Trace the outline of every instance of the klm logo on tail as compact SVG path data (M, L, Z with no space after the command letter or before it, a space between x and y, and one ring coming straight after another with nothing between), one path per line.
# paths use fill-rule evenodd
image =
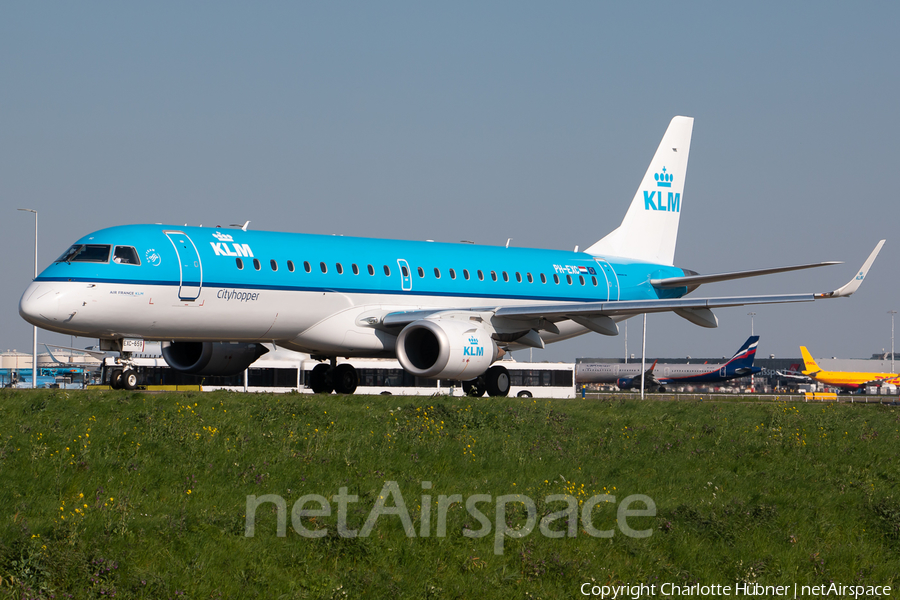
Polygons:
M676 212L680 212L680 193L674 193L669 191L665 199L663 195L663 190L655 190L651 191L643 191L645 206L645 210ZM666 171L664 166L662 172L653 174L658 188L671 188L674 176Z

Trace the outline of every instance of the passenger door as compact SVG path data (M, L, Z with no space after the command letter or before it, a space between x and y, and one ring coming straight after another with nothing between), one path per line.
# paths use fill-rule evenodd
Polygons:
M614 301L619 300L619 284L617 276L614 270L608 262L599 258L594 258L600 268L606 281L608 292L607 300Z
M173 245L178 259L180 271L180 283L178 295L179 299L189 301L195 300L199 297L202 285L202 267L198 251L192 240L182 231L166 231L165 234Z
M406 260L404 259L398 259L397 261L401 277L401 291L411 291L412 287L412 280L410 268Z

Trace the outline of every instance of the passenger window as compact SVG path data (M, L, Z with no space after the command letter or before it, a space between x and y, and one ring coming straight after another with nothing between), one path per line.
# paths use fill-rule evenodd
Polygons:
M120 264L125 264L140 265L140 259L134 247L128 246L117 246L114 252L113 262Z
M295 268L294 269L294 264L291 260L287 260L287 265L289 272L294 272Z
M304 270L308 273L312 272L311 271L311 266L309 262L308 261L304 261L303 266L304 264Z
M496 282L497 280L497 276L496 272L492 270L490 273L491 275L492 280Z
M420 278L424 278L424 271L422 267L418 267L417 270L418 275Z
M408 271L406 267L406 266L401 265L401 270L403 278L404 277L408 277L409 275Z
M375 271L373 267L370 263L367 267L368 273L373 276Z
M327 273L327 266L324 262L320 262L320 269L323 274Z
M470 275L467 269L464 269L463 271L463 275L465 280L469 280L470 276Z
M236 265L239 270L242 270L243 268L243 262L241 258L236 258Z
M517 282L522 282L522 278L520 273L518 272L515 273L515 274Z
M583 286L585 284L585 280L583 276L579 276L579 280L581 285Z
M533 277L531 273L530 272L526 274L527 280L529 283L533 283Z
M509 281L509 277L506 271L503 271L502 274L503 279L506 283L507 282Z
M456 274L455 270L451 268L450 270L449 268L449 274L451 278L451 279L456 279Z
M434 274L436 279L440 279L441 275L439 270L436 266L434 269Z
M598 285L597 278L594 276L591 277L592 282L595 287Z
M545 274L541 273L540 275L541 283L546 284L547 282Z
M336 263L336 270L338 274L343 274L343 268L341 264L342 263Z
M555 284L559 284L560 282L559 278L557 274L554 274L553 276L553 280Z
M353 263L352 266L352 271L354 275L358 275L359 273L359 269L357 265L358 264Z
M391 272L389 266L384 264L383 269L386 276L390 277Z
M477 274L479 281L483 281L484 279L484 275L482 271L483 270L477 270Z
M566 279L568 284L570 285L572 284L572 280L571 275L566 275Z
M271 261L270 259L270 264L271 268L273 271L277 271L278 270L277 263L273 258Z
M255 270L259 271L261 268L260 262L258 259L254 258L253 261L253 263Z

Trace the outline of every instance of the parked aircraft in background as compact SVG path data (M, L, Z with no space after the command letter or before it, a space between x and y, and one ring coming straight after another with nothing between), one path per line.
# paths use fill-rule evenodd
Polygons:
M484 386L492 396L509 393L509 372L497 361L506 351L538 346L591 332L617 336L619 321L647 312L672 312L702 327L717 327L713 308L845 297L855 293L881 247L880 242L853 281L829 293L707 298L684 297L702 284L833 264L821 263L706 275L673 266L693 122L692 117L673 118L619 227L582 252L347 237L246 230L162 225L129 225L100 230L81 238L30 284L20 300L19 313L30 323L52 331L101 339L101 350L119 350L123 372L113 372L112 386L134 386L132 354L147 340L163 340L163 355L170 366L184 372L214 375L240 373L266 351L265 342L308 353L325 361L313 371L311 387L318 392L352 393L359 379L353 365L336 364L337 357L397 357L405 370L418 377L468 381L467 386Z
M720 383L728 380L753 374L762 371L760 367L753 366L758 344L759 336L751 336L741 347L729 361L719 364L659 364L655 361L652 366L643 373L645 389L653 389L675 384ZM575 378L577 384L596 383L615 383L621 389L641 388L641 364L631 363L627 364L617 363L583 363L576 364Z
M900 376L896 373L860 372L842 371L825 371L820 368L805 346L799 346L804 364L803 374L814 379L819 382L846 390L853 391L864 391L866 386L873 385L880 385L884 383L889 383L900 386Z

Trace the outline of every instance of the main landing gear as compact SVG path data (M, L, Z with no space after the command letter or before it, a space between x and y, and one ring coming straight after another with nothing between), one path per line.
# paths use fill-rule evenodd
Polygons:
M489 396L508 396L510 388L510 379L508 371L505 367L499 366L493 366L482 375L473 380L462 382L464 392L469 396L476 397L483 396L486 391Z
M314 367L310 374L309 386L315 394L329 394L333 391L339 394L353 394L358 386L359 379L355 367L346 363L335 366L324 363L320 363Z

